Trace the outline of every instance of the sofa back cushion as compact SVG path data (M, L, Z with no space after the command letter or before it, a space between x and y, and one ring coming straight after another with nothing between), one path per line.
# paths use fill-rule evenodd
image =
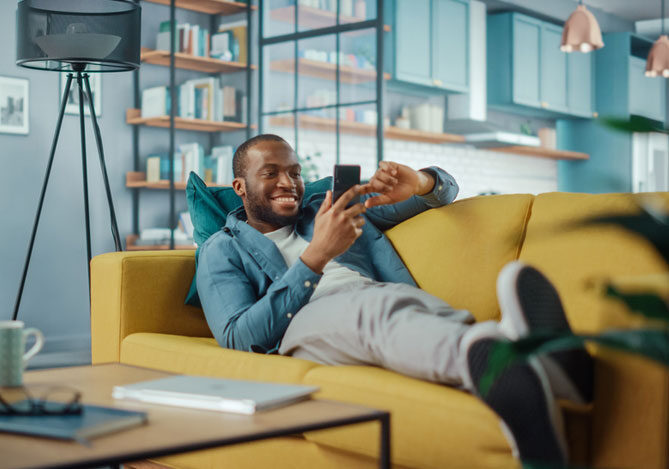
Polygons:
M500 319L495 290L497 274L505 264L517 258L522 242L533 199L533 195L516 194L512 195L482 196L457 201L452 204L425 212L385 232L421 288L445 301L454 307L468 310L479 320Z
M645 194L601 194L547 193L537 196L534 202L525 240L520 255L520 259L540 269L555 285L562 298L572 328L579 332L594 332L606 327L623 327L638 323L638 318L625 314L610 300L606 300L599 286L607 279L616 281L623 277L629 277L666 272L666 265L648 242L632 233L612 225L582 226L582 220L609 214L631 214L639 211L639 206ZM669 192L652 195L669 205Z

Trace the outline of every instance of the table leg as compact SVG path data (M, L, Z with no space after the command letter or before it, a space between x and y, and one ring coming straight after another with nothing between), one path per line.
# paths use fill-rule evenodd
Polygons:
M390 415L391 414L387 413L379 419L381 424L380 435L380 446L379 465L380 469L390 469L390 458Z

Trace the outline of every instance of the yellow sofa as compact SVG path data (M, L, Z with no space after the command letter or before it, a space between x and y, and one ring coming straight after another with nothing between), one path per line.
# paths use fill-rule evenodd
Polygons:
M187 251L107 253L92 260L92 363L117 362L181 373L319 385L318 397L345 401L391 410L392 462L396 468L518 468L493 412L472 395L444 386L417 380L376 367L345 366L333 367L288 357L269 356L220 348L211 336L201 310L182 304L194 272L194 254ZM494 284L499 270L508 262L518 258L539 268L553 281L562 295L572 328L579 332L595 332L607 327L634 327L640 322L591 286L604 279L664 273L664 262L646 242L615 227L566 228L578 220L610 212L636 212L639 195L549 193L537 196L527 195L484 196L458 201L448 206L430 210L386 232L420 286L458 308L468 308L479 320L500 319ZM592 406L581 408L564 406L572 461L597 467L658 469L668 467L669 375L666 369L647 360L597 348L596 399ZM249 468L253 467L322 468L375 467L378 444L377 424L362 424L355 427L313 433L159 459L164 466L186 468ZM669 204L668 193L656 195Z

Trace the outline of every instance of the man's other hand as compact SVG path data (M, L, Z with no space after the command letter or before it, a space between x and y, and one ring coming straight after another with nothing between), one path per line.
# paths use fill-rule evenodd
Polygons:
M369 182L361 187L361 194L374 193L380 194L365 201L365 207L369 208L380 205L397 203L405 200L414 195L424 195L432 191L435 183L434 177L430 174L426 172L413 170L412 168L398 163L386 161L381 161L376 172Z
M347 190L333 205L332 200L332 192L328 191L315 218L313 239L301 256L302 261L314 272L321 273L325 265L331 260L347 251L362 233L362 227L366 221L361 215L366 210L363 204L357 204L347 207L348 203L357 195L361 193L361 186L357 185Z

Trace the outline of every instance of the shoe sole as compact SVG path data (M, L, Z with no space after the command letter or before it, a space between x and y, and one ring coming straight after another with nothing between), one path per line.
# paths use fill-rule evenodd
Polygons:
M515 363L502 373L491 387L487 395L481 399L502 418L504 434L510 439L511 446L524 462L542 462L552 464L564 464L567 460L567 446L564 436L564 427L560 411L555 404L546 376L538 360L532 358L527 362ZM478 382L486 369L490 352L496 340L491 338L484 338L475 341L469 346L466 352L469 376L465 377L471 383Z
M510 340L517 340L533 331L571 332L559 295L549 280L537 270L518 262L506 265L500 274L497 284L497 294L501 310L506 313L500 322L500 329ZM556 396L582 405L592 401L593 389L592 390L593 360L583 346L571 350L559 351L538 357L546 371L550 383ZM517 293L522 288L523 292L531 293L521 299ZM531 318L525 315L525 311L536 312Z

